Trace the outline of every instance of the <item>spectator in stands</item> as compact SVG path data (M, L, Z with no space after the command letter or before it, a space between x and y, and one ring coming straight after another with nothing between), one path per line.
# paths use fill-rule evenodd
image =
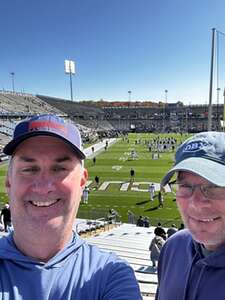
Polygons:
M167 238L168 238L178 231L178 230L175 224L172 224L170 228L168 228L167 233Z
M185 228L184 223L181 223L179 229L177 230L183 230Z
M159 235L157 234L159 233L156 227L154 231L155 236L152 240L149 247L150 253L150 260L151 258L153 268L155 268L157 267L156 263L158 262L159 257L163 244L164 246L165 240Z
M109 222L110 220L112 224L113 222L116 223L118 219L118 217L120 217L118 213L115 209L110 209L109 212L108 216Z
M10 208L8 203L6 203L3 208L1 212L0 218L1 222L4 226L4 231L7 232L8 232L9 227L11 227L11 215Z
M148 217L144 217L143 224L144 227L149 227L150 225L149 218Z
M131 224L135 224L135 217L134 213L132 213L129 209L127 213L128 217L128 223Z
M159 236L161 236L165 241L166 239L167 238L165 229L163 228L160 222L157 224L157 227L155 229L156 234Z
M6 187L10 200L10 206L14 231L9 235L0 239L0 299L57 299L70 300L74 299L81 300L141 299L139 288L132 269L127 263L120 259L114 254L103 251L86 243L73 231L74 221L79 205L83 189L86 184L88 175L86 170L83 166L83 160L85 156L82 149L80 134L75 126L54 115L39 115L23 121L16 126L12 140L4 147L4 153L11 156L6 181Z
M178 232L168 239L162 250L158 266L158 272L159 284L156 300L163 300L197 299L199 300L224 299L225 295L224 288L225 266L225 169L225 132L201 132L191 137L178 147L175 157L175 165L162 179L161 185L164 186L171 180L170 186L175 189L176 193L177 204L186 228ZM172 181L172 175L176 176L176 181Z
M137 224L136 225L140 227L143 227L144 225L144 220L142 216L139 216L138 221L137 219Z

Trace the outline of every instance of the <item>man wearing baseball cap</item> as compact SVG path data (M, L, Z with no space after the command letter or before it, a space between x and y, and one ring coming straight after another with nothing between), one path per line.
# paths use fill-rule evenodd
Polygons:
M175 157L175 163L173 167L163 178L161 184L163 186L169 184L176 194L177 204L183 220L187 229L180 231L167 240L161 252L158 268L158 282L157 300L210 300L214 299L219 300L225 299L225 290L224 286L225 270L225 133L221 132L202 132L186 140L177 150ZM171 178L175 175L175 179Z
M4 147L4 153L11 156L6 181L6 187L10 200L10 207L14 231L9 235L0 239L0 299L22 300L63 300L74 299L78 300L141 299L139 288L132 269L115 255L111 253L101 251L97 248L89 245L81 239L72 229L78 209L83 189L87 181L87 170L83 167L84 153L82 149L80 133L76 126L54 115L45 114L33 117L23 121L16 126L12 140Z

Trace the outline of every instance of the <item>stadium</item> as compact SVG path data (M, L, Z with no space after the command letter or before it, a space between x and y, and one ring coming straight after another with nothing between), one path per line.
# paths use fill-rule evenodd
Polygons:
M121 221L127 222L127 210L132 211L136 217L142 215L150 218L150 223L154 225L163 220L165 224L171 221L181 222L175 204L172 200L173 195L166 195L165 208L159 211L156 204L152 205L149 200L148 185L152 182L157 185L165 172L172 166L175 148L189 135L193 133L207 130L208 114L208 105L195 105L185 106L182 102L165 104L161 102L157 104L152 102L107 102L102 101L96 102L84 101L79 103L47 96L0 91L0 101L1 105L0 120L1 149L10 138L16 124L22 119L32 115L43 113L54 113L75 123L81 131L84 149L104 141L113 140L113 144L105 150L104 144L101 149L90 154L86 162L89 173L90 200L88 205L81 205L79 212L79 217L92 219L105 216L110 208L118 210ZM222 130L221 123L223 116L223 105L213 105L212 130ZM159 144L164 143L164 139L173 138L173 144L165 143L165 147L148 146L154 144L156 138L160 139ZM129 172L131 168L135 168L135 182L130 182ZM94 179L98 175L101 181L99 187L95 188ZM2 199L7 201L3 186L1 187ZM4 182L4 163L2 169L2 182ZM1 161L8 159L1 153ZM157 159L153 159L154 153L158 153ZM93 164L93 157L97 158L97 163ZM131 156L134 151L137 157Z
M81 132L87 158L84 164L89 173L89 179L87 185L89 192L88 201L81 202L76 223L76 230L93 245L97 245L102 249L114 251L129 262L134 269L144 299L153 299L157 285L157 278L155 272L150 266L148 245L153 236L153 231L159 222L165 228L169 228L173 223L179 228L182 222L176 206L176 198L169 188L165 190L163 205L159 205L158 196L160 179L172 165L176 148L185 139L193 133L207 130L208 116L208 105L192 105L186 106L181 102L176 103L130 102L109 102L103 101L95 102L89 101L75 102L48 96L19 93L1 90L0 95L0 132L1 150L10 139L17 123L25 118L42 113L52 113L62 117L76 124ZM1 151L0 155L1 163L1 185L0 189L1 209L9 200L4 189L4 184L8 159ZM213 105L212 110L212 130L222 131L221 122L223 115L223 105ZM150 200L149 187L152 183L155 188L154 199ZM142 227L136 226L140 216L148 222ZM97 176L99 181L95 182Z
M0 129L0 299L22 300L136 300L225 299L225 291L223 285L225 253L225 205L224 201L225 181L225 64L225 39L224 2L200 1L92 1L1 1L1 16ZM176 157L180 170L161 186L161 180L174 164L176 151L183 141L200 132L205 132L205 136L210 136L208 152L204 149L206 142L200 138L185 146ZM12 140L16 125L34 116L36 121L29 124L29 138L16 149L8 142ZM188 160L188 154L195 156L193 160ZM12 152L3 150L6 144ZM53 114L47 117L37 117L45 114ZM72 126L66 122L76 125L79 132Z

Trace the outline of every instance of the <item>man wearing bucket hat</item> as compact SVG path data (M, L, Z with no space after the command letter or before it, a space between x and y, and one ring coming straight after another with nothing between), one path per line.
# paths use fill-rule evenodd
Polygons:
M0 239L0 299L15 300L21 299L26 300L35 299L42 300L63 300L74 299L78 300L141 299L140 292L132 269L123 261L113 254L101 251L97 248L89 245L81 239L72 229L79 205L83 189L86 183L88 175L83 163L85 156L82 148L79 130L73 125L54 115L39 115L23 121L16 126L12 140L4 147L4 153L11 156L6 181L6 187L10 200L11 213L14 230L11 234Z
M180 231L167 240L161 252L158 269L158 277L159 281L156 300L161 300L200 300L225 299L225 290L224 286L225 270L225 133L219 132L204 132L195 135L184 142L177 150L175 157L175 165L163 178L161 183L162 187L169 183L172 189L174 188L176 195L177 204L183 220L187 229ZM172 180L173 175L176 175L176 179Z

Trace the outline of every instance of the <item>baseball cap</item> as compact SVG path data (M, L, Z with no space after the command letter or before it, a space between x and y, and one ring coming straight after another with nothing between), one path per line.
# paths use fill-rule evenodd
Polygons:
M225 132L216 132L210 131L208 132L203 132L196 134L185 141L179 146L176 152L175 157L175 163L174 165L163 178L161 182L161 186L165 186L169 181L176 171L188 171L198 175L204 178L210 182L221 187L225 187Z
M14 131L12 140L4 147L3 152L8 155L12 155L18 145L22 142L28 138L36 136L51 136L59 138L69 145L76 154L80 159L84 159L85 155L82 149L82 143L80 133L77 127L71 123L66 122L65 120L55 115L51 114L44 114L38 115L24 120L18 124L16 126Z

